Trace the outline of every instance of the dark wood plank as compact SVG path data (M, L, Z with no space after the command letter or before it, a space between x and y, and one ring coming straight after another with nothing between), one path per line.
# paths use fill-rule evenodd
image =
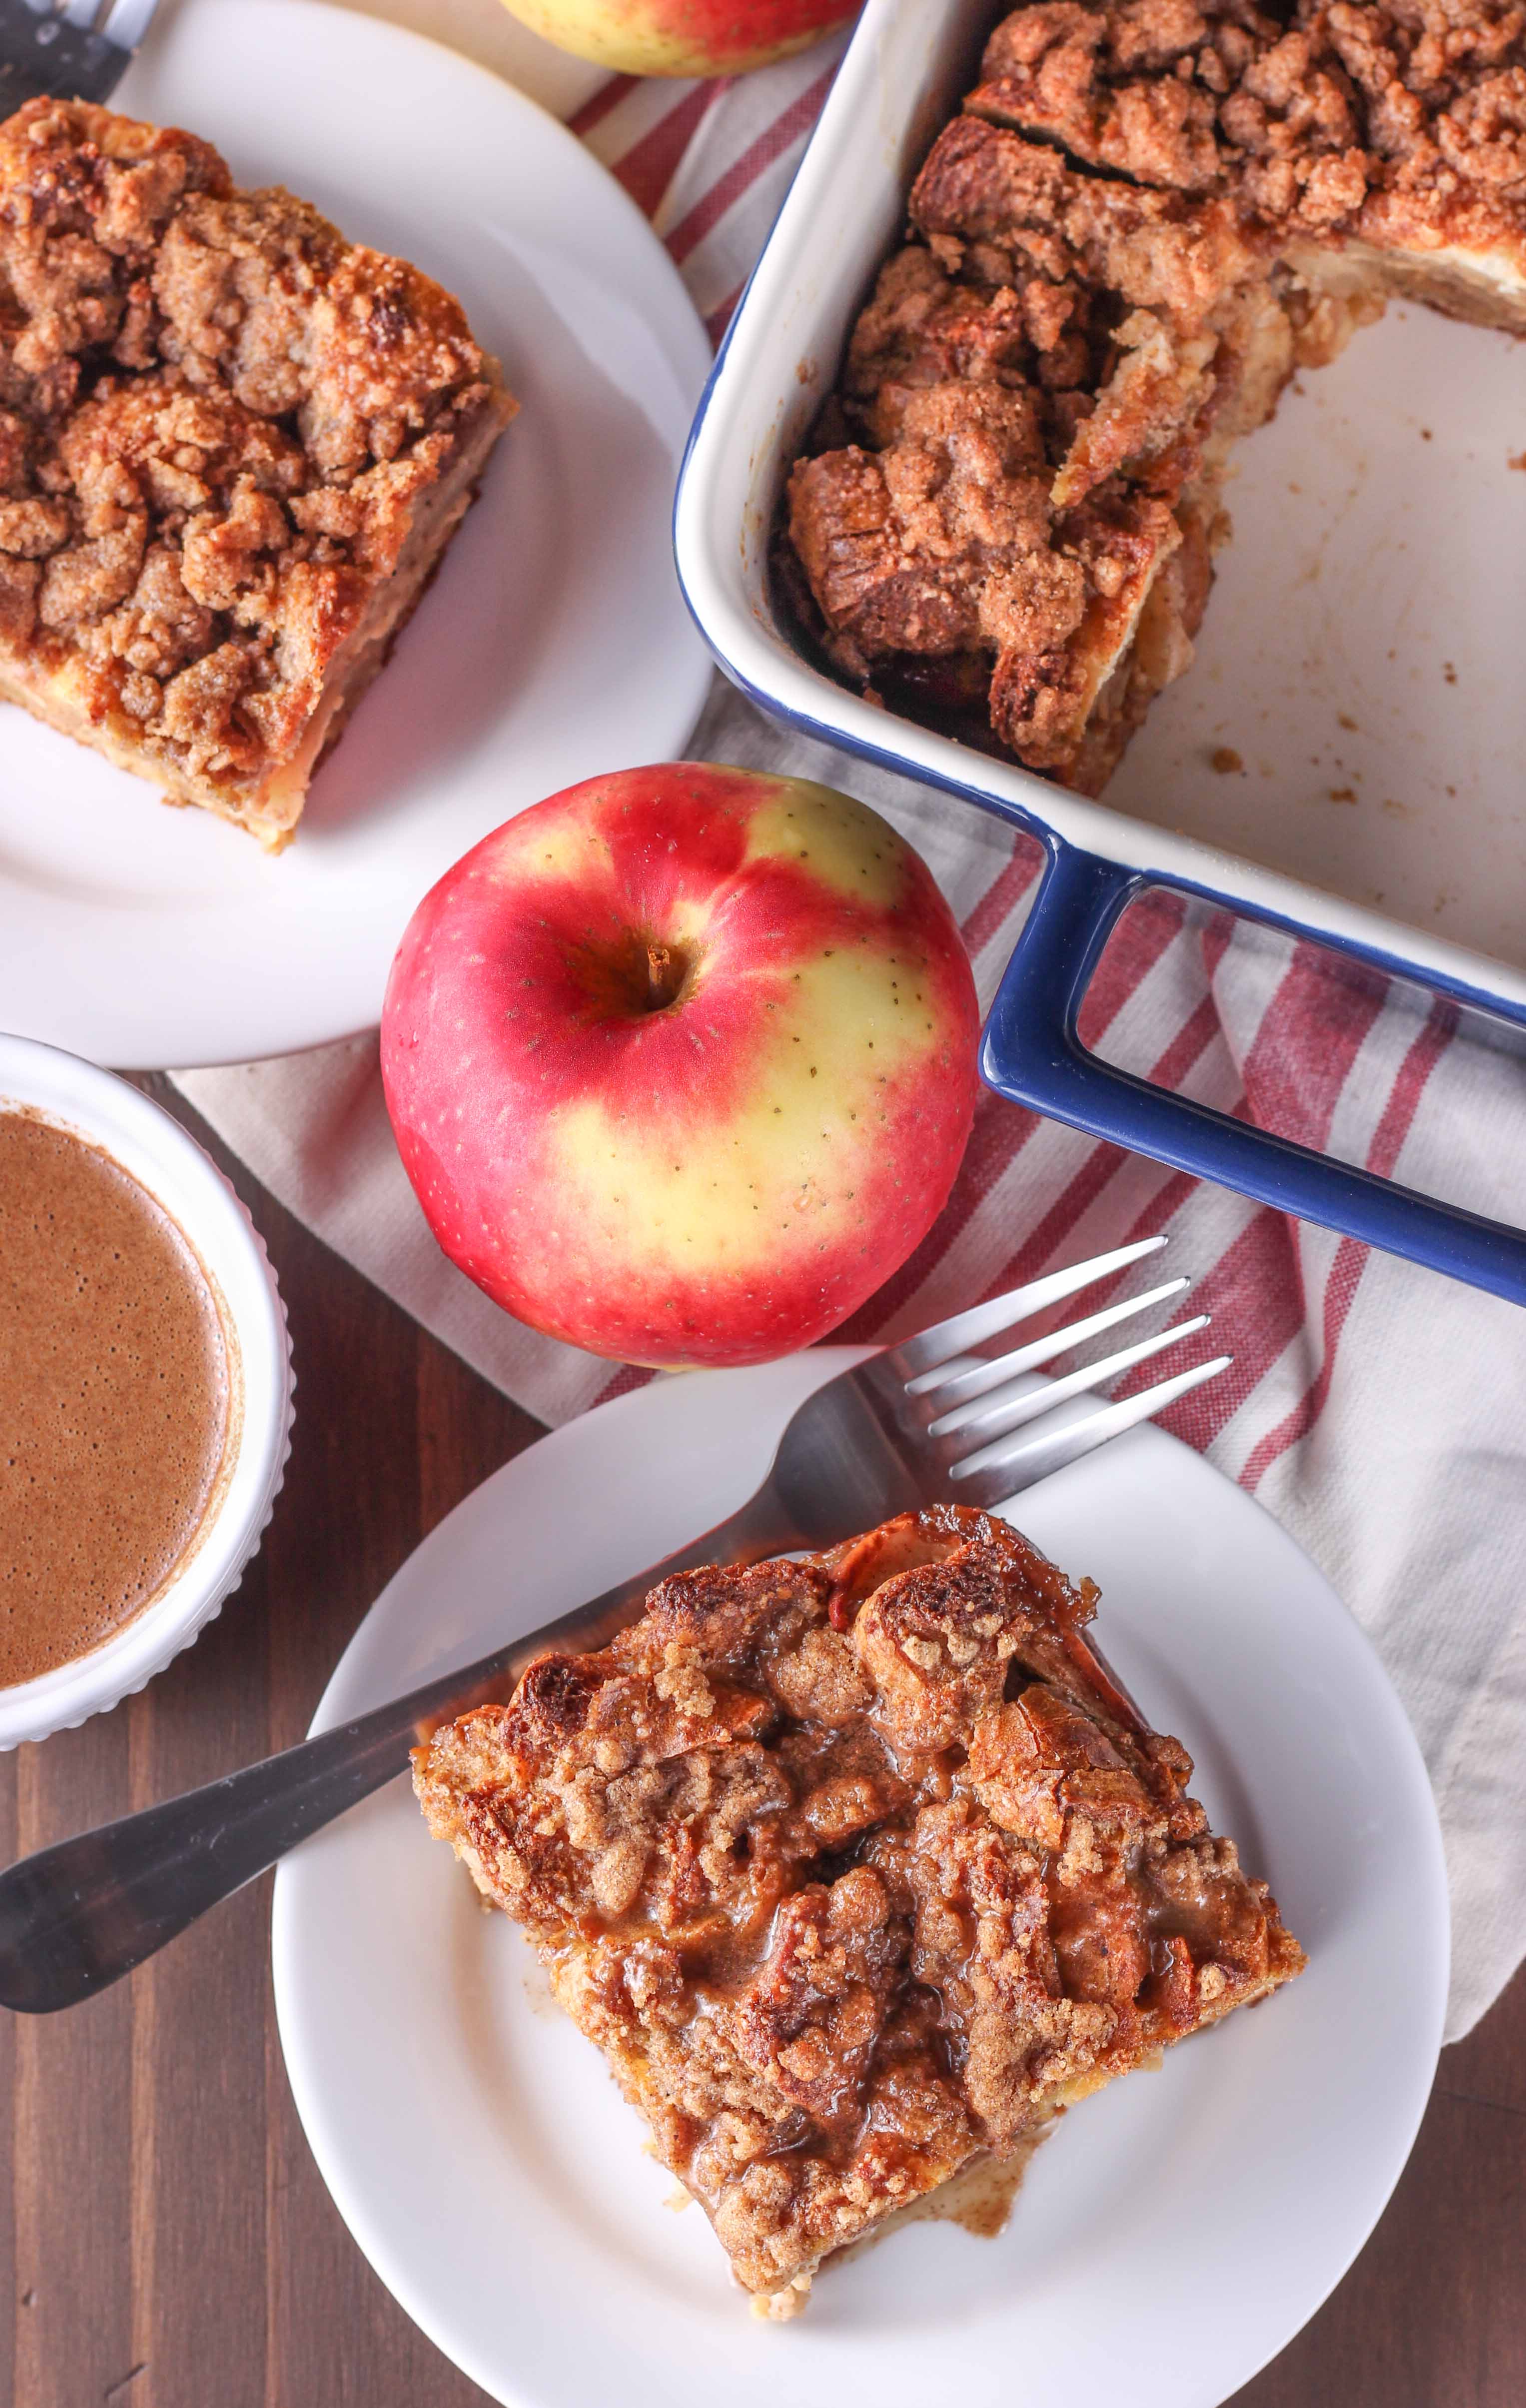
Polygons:
M1443 2054L1436 2087L1449 2097L1495 2105L1526 2119L1526 1971L1524 1968L1505 1996L1464 2041ZM1526 2149L1526 2128L1523 2124L1521 2139Z
M484 2397L438 2356L385 2293L348 2236L307 2152L284 2078L270 1995L267 1880L253 1885L113 1993L57 2020L0 2019L0 2096L10 2100L11 2175L0 2187L0 2356L19 2408L471 2408ZM374 1596L427 1529L538 1430L278 1210L213 1143L270 1244L292 1319L298 1374L296 1449L269 1533L240 1591L195 1646L119 1713L0 1760L0 1849L5 1856L193 1783L301 1735L336 1658ZM1526 1976L1462 2047L1447 2053L1415 2156L1376 2235L1319 2317L1238 2399L1248 2408L1515 2408L1526 2391Z
M1526 2111L1454 2094L1452 2084L1473 2060L1509 2057L1518 2069L1526 2058L1526 1977L1520 1973L1469 2040L1443 2053L1436 2085L1410 2161L1375 2234L1330 2300L1283 2354L1236 2398L1236 2408L1519 2408L1526 2387Z
M16 2114L19 2017L0 2013L0 2131L7 2143L12 2180L0 2179L0 2380L9 2379L12 2394L20 2397L15 2379L19 2323L21 2317L21 2300L29 2284L21 2279L16 2235L14 2169L18 2161ZM8 1863L19 1854L15 1756L0 1760L0 1862Z
M264 2200L266 2058L262 2000L267 1981L267 1885L240 1895L132 1976L135 2191L131 2253L135 2311L132 2351L122 2369L122 2408L142 2408L160 2398L216 2400L232 2365L253 2372L263 2367L265 2331L262 2269L265 2243ZM202 1640L132 1702L133 1737L142 1763L134 1803L170 1795L268 1751L268 1569L260 1557ZM174 2386L165 2390L165 2306L174 2321Z
M17 2019L14 2028L12 2204L18 2293L29 2303L16 2318L14 2358L16 2398L31 2408L67 2408L97 2398L131 2363L134 2321L130 2238L135 2185L135 2103L132 2076L133 2001L125 1986L62 2017ZM118 1713L39 1745L22 1746L8 1760L18 1848L25 1853L88 1823L125 1811L130 1802L130 1714Z
M382 1585L434 1523L492 1469L540 1434L539 1426L493 1392L264 1197L178 1104L257 1213L287 1300L297 1375L295 1441L285 1485L257 1565L254 1603L266 1659L260 1692L267 1746L288 1745L302 1735L342 1648ZM198 2312L196 2288L161 2287L154 2304L153 2388L130 2408L205 2408L209 2400L270 2408L407 2399L424 2408L451 2408L482 2396L443 2361L377 2282L340 2222L306 2145L284 2077L268 1974L268 1879L245 1895L252 1925L232 1974L263 2011L231 2008L259 2062L260 2114L248 2135L259 2163L238 2151L236 2178L259 2240L232 2307L248 2352L219 2342L217 2319ZM167 2221L194 2236L193 2185L175 2174ZM178 2156L193 2135L168 2119L161 2129L161 2158ZM175 2033L190 2030L197 1994L192 1973ZM170 1951L215 1940L220 1914ZM198 2351L197 2333L211 2325L211 2351ZM204 2040L193 2051L205 2067L210 2053Z

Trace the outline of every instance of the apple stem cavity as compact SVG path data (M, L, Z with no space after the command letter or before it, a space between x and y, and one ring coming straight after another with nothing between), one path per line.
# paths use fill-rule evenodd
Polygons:
M644 1008L648 1013L663 1011L678 999L687 980L689 963L677 949L654 940L649 940L646 947L647 968L647 989Z
M669 1010L686 998L692 986L698 958L692 949L664 941L649 932L630 926L606 937L588 936L567 946L563 959L573 982L582 995L589 1018L595 1024L638 1023Z

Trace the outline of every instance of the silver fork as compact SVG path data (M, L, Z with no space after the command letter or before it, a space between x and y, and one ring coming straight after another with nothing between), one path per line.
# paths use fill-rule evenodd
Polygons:
M48 2012L93 1996L319 1828L406 1769L410 1746L445 1718L487 1697L506 1695L531 1661L553 1648L583 1653L604 1645L639 1614L647 1592L661 1579L689 1568L832 1545L902 1512L949 1500L991 1509L1132 1427L1228 1367L1221 1355L1076 1417L1062 1409L1206 1326L1202 1313L1053 1382L1034 1378L1043 1363L1180 1294L1190 1283L1180 1276L988 1360L968 1351L1161 1247L1161 1237L1131 1243L949 1318L828 1381L795 1410L762 1486L733 1516L674 1554L474 1664L446 1670L406 1696L208 1785L38 1852L0 1875L0 2003L21 2012Z
M32 98L46 96L106 104L122 78L154 15L159 0L0 0L0 118L7 117Z

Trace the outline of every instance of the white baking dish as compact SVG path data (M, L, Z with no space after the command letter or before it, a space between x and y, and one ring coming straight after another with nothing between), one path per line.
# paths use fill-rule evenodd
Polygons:
M1109 930L1133 896L1160 882L1185 890L1518 1025L1526 1025L1526 810L1519 799L1526 710L1519 657L1526 584L1526 477L1509 464L1526 451L1526 360L1512 339L1403 305L1285 397L1277 420L1241 448L1234 523L1192 668L1156 705L1103 802L1084 799L866 704L806 661L769 596L767 545L783 478L834 379L851 321L905 224L906 191L934 136L966 88L996 10L987 0L871 0L702 402L677 495L675 528L679 578L700 625L727 672L776 716L1003 814L1044 841L1050 864L988 1025L983 1068L992 1083L1022 1104L1525 1301L1526 1237L1157 1090L1084 1051L1075 1016Z

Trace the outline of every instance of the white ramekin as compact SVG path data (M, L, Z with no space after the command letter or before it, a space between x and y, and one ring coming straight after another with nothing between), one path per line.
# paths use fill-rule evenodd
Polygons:
M270 1518L290 1451L293 1382L284 1310L264 1244L233 1189L198 1144L161 1108L121 1079L73 1055L29 1039L0 1034L0 1107L22 1105L99 1146L157 1199L191 1244L219 1297L233 1377L228 1446L218 1490L196 1541L165 1584L131 1620L88 1653L29 1681L0 1689L0 1752L78 1724L137 1690L196 1636L235 1589Z

